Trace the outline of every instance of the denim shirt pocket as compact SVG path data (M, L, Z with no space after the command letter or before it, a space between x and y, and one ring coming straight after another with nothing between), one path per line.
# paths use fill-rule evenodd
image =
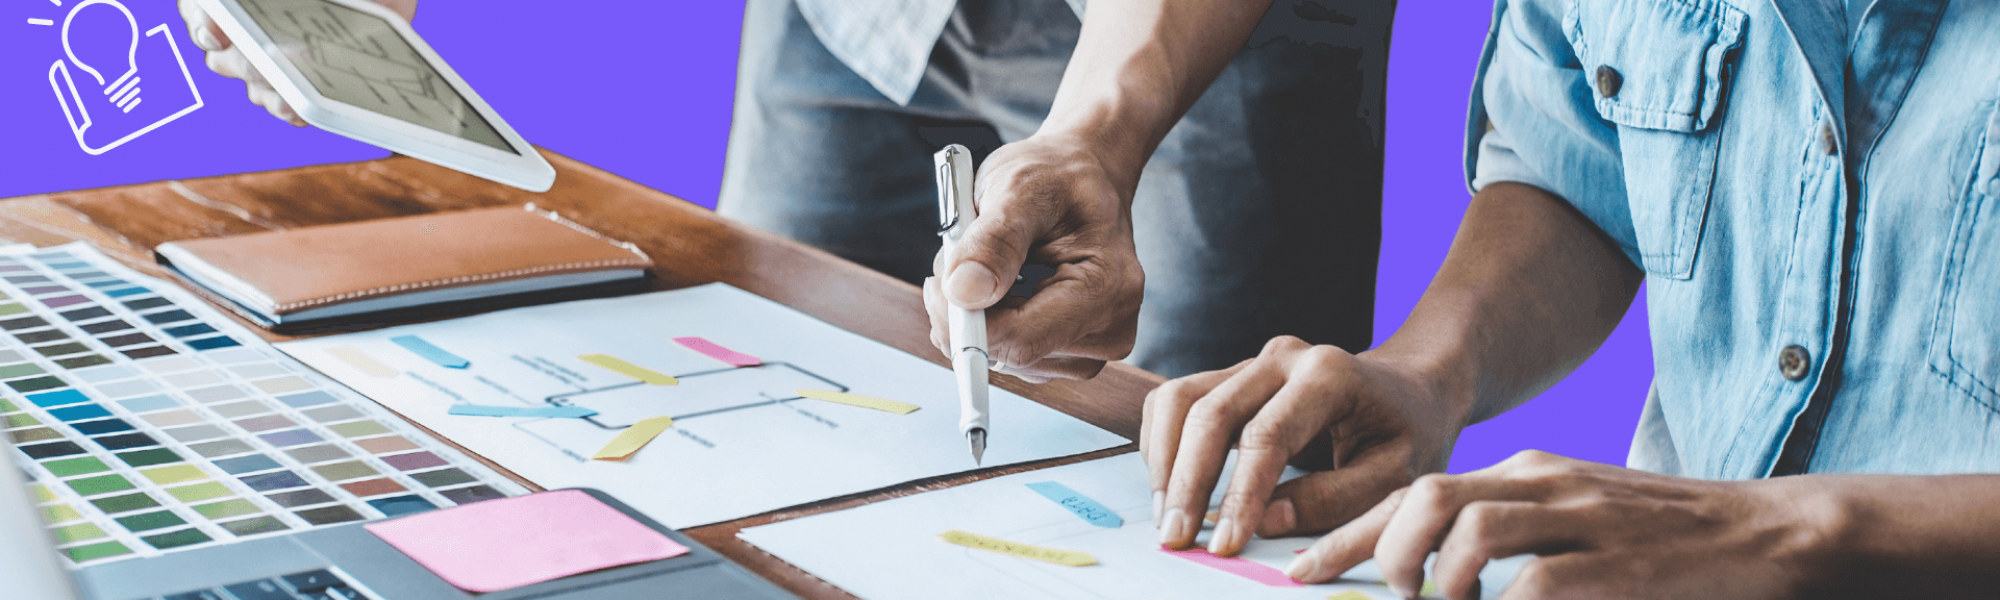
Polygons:
M1676 279L1690 279L1713 189L1723 110L1736 49L1740 46L1746 19L1744 12L1717 0L1576 0L1564 15L1564 27L1601 117L1617 126L1628 200L1642 267L1652 275Z
M1951 233L1943 275L1942 292L1929 353L1930 368L1953 387L1989 410L2000 412L2000 102L1990 112L1978 153L1973 159L1972 179L1966 184Z

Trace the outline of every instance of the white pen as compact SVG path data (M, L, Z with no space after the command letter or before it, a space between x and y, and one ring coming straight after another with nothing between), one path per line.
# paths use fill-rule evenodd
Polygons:
M988 398L989 384L986 323L984 310L969 310L953 306L947 308L949 346L961 404L960 429L967 439L976 465L982 462L988 434ZM934 159L939 192L940 224L939 231L945 252L950 252L969 228L977 213L973 198L973 169L969 150L954 143L935 154Z

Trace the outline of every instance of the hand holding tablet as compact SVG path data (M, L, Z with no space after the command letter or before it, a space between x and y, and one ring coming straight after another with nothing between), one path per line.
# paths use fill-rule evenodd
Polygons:
M197 44L210 51L208 63L213 71L249 82L251 99L281 118L305 124L454 169L532 191L545 191L553 184L554 169L498 116L408 25L407 16L414 11L414 0L182 0L182 10Z

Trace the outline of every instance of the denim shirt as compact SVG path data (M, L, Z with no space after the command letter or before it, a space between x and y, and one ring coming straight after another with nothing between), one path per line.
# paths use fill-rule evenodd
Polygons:
M1472 99L1466 169L1475 189L1496 181L1527 182L1560 196L1598 226L1644 274L1657 374L1630 460L1634 467L1690 476L1739 479L1808 472L1955 473L2000 472L2000 154L2000 2L1927 0L1877 1L1852 31L1841 0L1505 0L1498 5Z

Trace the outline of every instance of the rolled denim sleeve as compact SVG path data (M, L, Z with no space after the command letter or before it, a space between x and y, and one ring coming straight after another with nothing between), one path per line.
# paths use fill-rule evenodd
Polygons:
M1517 182L1541 188L1563 198L1613 239L1629 260L1638 265L1639 254L1626 193L1616 127L1597 113L1584 71L1562 29L1562 3L1543 0L1499 0L1495 6L1493 20L1470 102L1465 151L1465 178L1473 192L1497 181Z

